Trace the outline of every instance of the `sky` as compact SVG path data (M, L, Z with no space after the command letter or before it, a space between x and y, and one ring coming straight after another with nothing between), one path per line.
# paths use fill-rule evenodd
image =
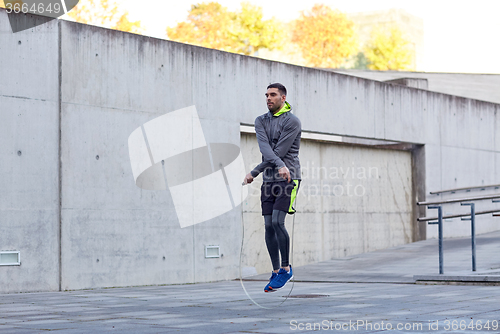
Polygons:
M425 41L423 71L428 72L481 73L491 73L500 74L500 20L497 15L500 11L500 0L415 0L411 1L403 0L337 0L297 1L267 0L246 0L263 8L265 19L275 17L283 21L291 21L299 16L301 10L310 9L314 3L322 3L346 13L385 10L393 8L399 8L424 20L424 37ZM171 27L186 19L188 11L192 4L203 1L191 0L121 0L122 5L129 11L131 20L140 20L147 30L145 34L156 37L165 38L165 31L167 26ZM240 0L218 0L216 1L232 10L237 10L240 6Z

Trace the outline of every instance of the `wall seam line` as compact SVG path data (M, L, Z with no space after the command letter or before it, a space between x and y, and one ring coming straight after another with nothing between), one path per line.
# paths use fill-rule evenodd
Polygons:
M59 199L59 206L58 237L58 281L58 285L59 291L62 291L62 50L61 46L62 42L61 39L62 34L61 31L61 22L62 21L58 20L58 70L58 92L59 132L58 153L59 157L58 166L58 177Z

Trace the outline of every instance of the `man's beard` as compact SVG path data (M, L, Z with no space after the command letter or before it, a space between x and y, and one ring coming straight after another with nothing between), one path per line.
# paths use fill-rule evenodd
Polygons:
M277 112L280 108L280 106L278 105L274 105L274 103L272 107L271 108L268 104L268 110L272 113Z

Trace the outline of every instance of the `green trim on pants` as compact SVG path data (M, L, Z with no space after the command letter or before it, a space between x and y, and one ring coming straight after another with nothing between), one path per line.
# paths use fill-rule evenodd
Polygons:
M288 211L289 214L293 214L297 211L293 208L293 205L295 201L297 193L298 185L299 185L299 181L298 180L294 180L292 181L296 184L295 185L293 189L291 194L290 205Z

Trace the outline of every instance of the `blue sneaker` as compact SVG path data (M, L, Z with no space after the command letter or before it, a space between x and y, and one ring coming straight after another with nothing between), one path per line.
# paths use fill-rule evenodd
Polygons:
M288 273L285 269L281 268L278 273L278 275L273 281L269 283L269 288L271 291L275 291L280 289L284 287L289 280L293 278L293 274L292 267L290 264L290 270Z
M269 280L269 283L265 286L264 291L265 292L273 292L273 290L269 288L269 286L271 283L278 275L277 273L273 271L271 276Z

